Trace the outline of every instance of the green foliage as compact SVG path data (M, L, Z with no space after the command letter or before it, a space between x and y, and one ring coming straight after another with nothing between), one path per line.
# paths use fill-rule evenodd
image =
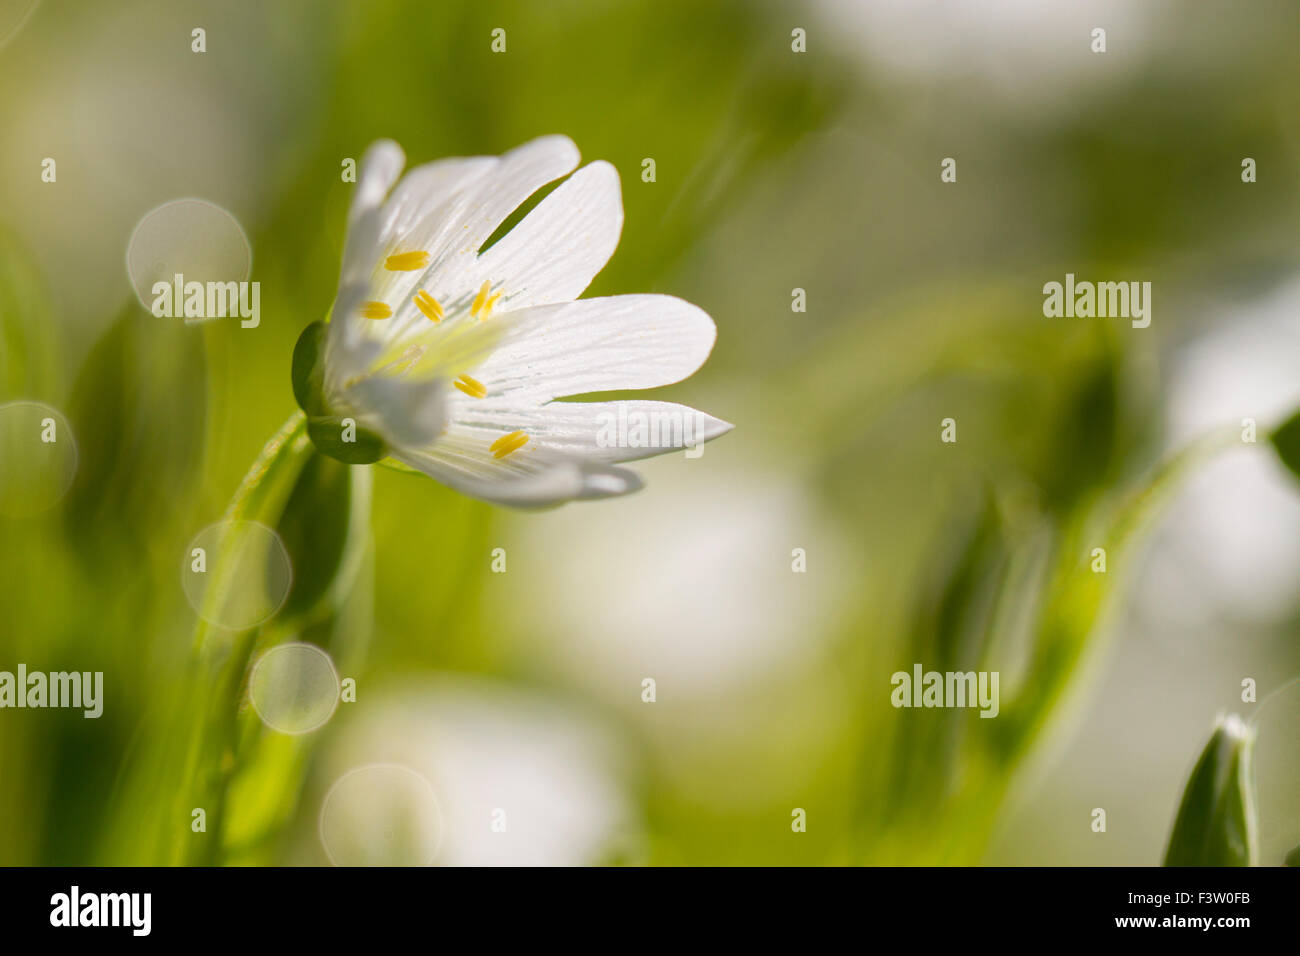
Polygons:
M1164 861L1165 866L1252 866L1257 860L1257 802L1252 755L1256 736L1255 731L1234 715L1220 719L1189 777L1173 827Z
M1274 449L1282 461L1294 476L1300 479L1300 409L1295 414L1286 420L1271 433L1270 440Z
M292 586L281 614L293 617L308 614L322 602L345 566L349 543L357 537L352 533L352 468L322 455L314 455L305 464L276 527L290 557L294 573Z

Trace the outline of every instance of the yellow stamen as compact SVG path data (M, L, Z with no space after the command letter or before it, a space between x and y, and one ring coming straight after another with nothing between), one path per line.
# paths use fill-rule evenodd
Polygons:
M390 307L386 303L375 301L368 301L362 304L360 311L361 316L368 319L385 319L391 317L393 313Z
M423 290L418 290L414 297L414 302L419 310L429 319L435 323L440 322L444 315L443 309L438 301L431 295Z
M492 443L490 449L496 459L500 459L521 448L530 440L528 435L522 431L515 431L502 436Z
M476 316L481 321L487 318L496 302L501 298L501 291L489 296L491 285L490 280L484 280L471 306L470 312L472 316Z
M430 260L430 254L425 251L413 251L388 256L385 261L385 268L390 271L413 271L426 268Z
M466 374L461 374L453 384L464 393L473 398L480 399L485 398L487 394L487 387L477 380Z

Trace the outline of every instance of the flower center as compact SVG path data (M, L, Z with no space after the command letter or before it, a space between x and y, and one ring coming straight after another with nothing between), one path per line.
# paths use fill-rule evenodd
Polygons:
M372 375L405 375L425 356L430 343L409 345L395 358L381 364L365 375L353 377L342 384L345 389ZM468 315L482 323L488 318L503 294L503 290L492 291L492 280L484 280L476 293L468 309ZM426 250L395 253L384 258L384 268L391 272L411 272L427 268L432 257ZM447 314L441 302L425 289L417 288L412 296L412 302L418 311L434 325L440 325ZM499 436L489 447L493 457L500 460L529 444L530 436L521 429ZM473 399L487 398L488 386L466 373L462 373L452 382L458 390ZM371 300L360 304L359 313L365 319L382 320L393 318L394 309L383 301Z

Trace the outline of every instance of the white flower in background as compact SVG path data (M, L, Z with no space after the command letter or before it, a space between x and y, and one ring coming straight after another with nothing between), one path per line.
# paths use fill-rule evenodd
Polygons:
M1249 302L1224 301L1205 305L1206 311L1226 319L1183 347L1173 358L1166 391L1169 446L1175 449L1216 428L1239 433L1245 418L1256 420L1259 439L1221 454L1189 477L1153 534L1145 584L1133 590L1148 633L1166 633L1183 648L1192 634L1215 640L1239 641L1239 631L1223 621L1267 623L1282 620L1295 606L1296 581L1300 576L1300 503L1294 480L1269 449L1266 435L1300 403L1294 356L1300 347L1300 276Z
M854 610L879 580L863 542L818 507L807 482L792 474L790 463L732 453L701 474L659 463L652 479L657 493L610 503L607 509L564 509L506 523L504 533L526 550L565 541L565 560L521 563L496 583L507 653L552 686L568 687L604 705L643 739L663 780L693 804L733 812L737 807L756 808L809 782L826 766L847 722L857 719L860 693L833 678L842 665L841 634ZM636 548L609 548L609 524L615 523ZM646 677L656 680L656 702L643 700ZM773 773L771 744L780 740L780 770ZM806 557L807 574L795 572L796 550ZM528 615L523 609L540 603L547 613Z
M668 295L629 295L577 300L617 246L623 219L618 173L606 162L593 162L574 173L485 251L482 246L517 208L541 187L574 171L580 158L576 146L564 136L547 136L498 157L449 158L415 168L390 192L404 165L403 151L392 141L376 142L365 155L352 202L338 294L327 330L309 328L295 354L295 387L317 446L348 461L376 460L387 455L466 494L504 504L531 506L624 494L641 487L637 474L616 464L702 443L726 432L731 425L684 406L663 402L555 402L556 398L600 391L651 388L680 381L701 367L715 342L715 324L700 308ZM665 421L661 442L620 441L612 423L629 419ZM346 448L338 440L344 419L351 419L364 437Z
M631 772L627 744L584 713L558 700L489 679L446 675L412 681L395 688L376 688L366 711L349 715L321 758L322 803L315 837L323 853L340 865L590 865L640 855L640 827L628 787ZM303 845L301 862L316 861L315 849Z
M1004 99L1022 108L1059 109L1061 98L1078 98L1119 83L1146 63L1162 35L1162 19L1178 6L1161 0L1133 4L1130 0L1091 0L1087 4L1047 3L1036 0L816 0L811 8L820 22L809 32L812 39L838 46L867 66L875 77L884 72L910 82L959 78L968 84L978 84L981 97ZM1104 27L1112 50L1103 70L1096 69L1092 30Z

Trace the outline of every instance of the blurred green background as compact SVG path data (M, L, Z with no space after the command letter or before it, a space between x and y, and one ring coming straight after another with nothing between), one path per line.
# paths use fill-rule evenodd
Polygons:
M0 516L0 670L103 670L105 712L0 710L0 863L1158 863L1188 771L1221 709L1259 720L1260 853L1271 864L1300 841L1300 491L1261 437L1300 402L1300 8L1289 2L986 3L476 0L476 2L0 2L0 397L53 407L76 438L75 478L59 504L36 515ZM328 312L352 187L339 173L368 143L391 136L412 164L500 151L557 131L620 170L627 214L615 257L588 291L674 293L707 309L719 344L701 373L662 395L737 423L696 461L675 454L644 464L648 488L623 500L517 514L466 499L430 480L314 459L274 521L294 563L296 591L272 624L240 637L205 636L179 584L190 541L219 519L253 459L294 408L288 362L299 331ZM262 322L255 330L229 320L194 326L151 316L132 291L126 251L141 220L175 198L228 209L248 239ZM264 726L251 705L244 656L309 641L357 691L316 731L288 736ZM1066 275L1152 282L1154 320L1146 330L1123 321L1043 318L1041 286ZM996 670L1001 714L893 709L890 674L923 661L928 670ZM1158 464L1197 436L1258 419L1260 443L1226 450L1174 480ZM36 487L56 487L65 462L0 464ZM957 420L958 442L940 443L940 420ZM957 160L957 183L940 182L940 160ZM1091 549L1105 547L1105 576L1089 570ZM1108 52L1090 51L1092 29L1107 29Z

